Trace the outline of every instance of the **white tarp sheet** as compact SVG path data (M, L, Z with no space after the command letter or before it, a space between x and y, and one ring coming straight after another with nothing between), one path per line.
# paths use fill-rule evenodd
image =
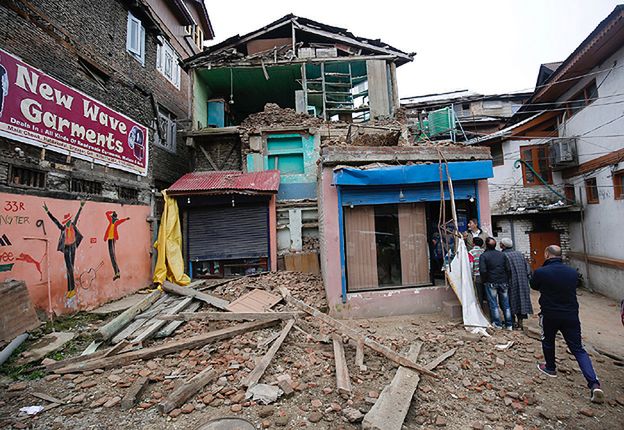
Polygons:
M457 252L450 264L450 271L447 266L445 273L448 281L462 305L463 320L465 327L489 327L489 323L478 304L473 283L471 266L468 253L465 244L463 240L458 240Z

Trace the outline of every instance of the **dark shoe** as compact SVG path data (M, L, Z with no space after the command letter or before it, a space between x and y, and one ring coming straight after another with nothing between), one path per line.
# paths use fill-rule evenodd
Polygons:
M605 400L604 392L601 389L599 384L595 384L592 388L591 391L591 395L590 399L592 403L602 404Z
M544 363L538 363L537 366L538 370L539 370L548 376L553 378L557 376L556 370L550 370L546 368L546 364Z

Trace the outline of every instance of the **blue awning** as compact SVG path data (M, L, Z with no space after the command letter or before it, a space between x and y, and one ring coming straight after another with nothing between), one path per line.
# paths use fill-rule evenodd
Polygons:
M334 185L347 186L366 186L422 184L440 181L440 163L431 164L392 166L376 168L364 170L345 167L334 171ZM453 181L479 180L493 177L493 167L491 159L483 161L448 162L449 173ZM443 180L447 180L446 171L443 165Z

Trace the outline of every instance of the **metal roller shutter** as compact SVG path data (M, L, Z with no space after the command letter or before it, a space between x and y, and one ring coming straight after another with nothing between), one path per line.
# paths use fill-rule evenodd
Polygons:
M268 257L268 209L266 205L243 205L234 207L206 207L189 209L188 225L189 255L191 260L206 260Z

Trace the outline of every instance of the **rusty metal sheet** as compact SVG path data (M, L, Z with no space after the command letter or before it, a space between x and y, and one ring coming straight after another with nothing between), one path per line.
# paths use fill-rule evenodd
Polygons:
M168 192L172 194L195 191L245 191L268 192L277 192L279 187L280 181L279 171L275 170L268 170L257 172L245 173L238 171L196 172L187 173L175 182L172 186L168 188Z

